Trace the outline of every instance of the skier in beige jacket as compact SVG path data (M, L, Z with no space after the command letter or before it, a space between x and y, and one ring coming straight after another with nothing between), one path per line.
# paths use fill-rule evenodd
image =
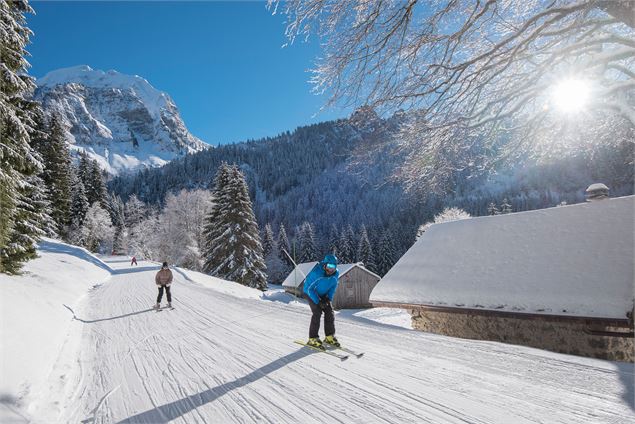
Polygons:
M165 290L168 303L168 307L172 308L171 301L171 296L170 287L173 280L173 276L171 271L168 266L167 262L163 262L161 269L157 273L155 277L155 282L158 287L158 293L157 302L155 306L156 309L160 308L160 304L163 294L164 288Z

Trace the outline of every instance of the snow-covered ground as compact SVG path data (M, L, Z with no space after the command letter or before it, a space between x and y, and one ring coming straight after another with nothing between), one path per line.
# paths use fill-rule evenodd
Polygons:
M112 275L74 274L60 260L69 261L71 254L58 258L58 267L38 275L51 286L29 289L33 276L3 278L2 285L24 283L24 294L3 295L3 327L11 327L27 317L45 323L54 310L25 306L18 313L4 314L4 305L8 300L26 303L45 297L56 283L46 279L52 274L64 276L66 281L83 285L85 296L71 301L54 300L50 306L66 316L67 332L61 348L46 375L46 382L18 412L36 422L88 423L241 422L306 423L316 422L459 423L614 423L633 422L633 365L557 354L530 348L480 341L463 340L409 330L404 311L376 310L339 312L336 319L337 333L342 342L367 353L363 358L344 361L300 347L291 341L308 336L309 307L278 289L264 294L194 272L175 270L172 290L175 310L152 311L156 291L153 280L157 265L140 261L138 267L131 268L126 258L102 258L113 271ZM3 362L16 360L14 348L2 348ZM52 261L53 252L43 252L41 261ZM96 277L106 279L94 287ZM22 326L26 337L31 328Z
M1 360L0 377L0 423L10 422L24 412L19 410L20 405L28 406L48 390L46 379L54 364L62 368L72 363L73 358L58 356L64 346L68 349L77 349L80 339L72 334L69 311L64 305L75 309L86 294L108 278L111 273L110 267L83 249L46 239L40 242L39 258L28 263L22 276L12 277L0 273L0 356Z

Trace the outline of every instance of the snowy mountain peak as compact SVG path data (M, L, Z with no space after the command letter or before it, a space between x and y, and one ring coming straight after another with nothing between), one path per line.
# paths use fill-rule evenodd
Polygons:
M95 70L86 64L52 71L38 80L34 98L42 102L46 113L60 115L67 129L67 138L72 151L84 151L99 162L106 171L115 174L140 168L160 166L176 157L205 149L208 145L188 132L175 104L169 95L156 89L145 79L137 75L128 75L112 70L107 71Z
M63 68L52 71L48 73L43 77L37 80L37 86L53 86L72 82L79 83L85 86L98 88L109 87L114 87L122 89L137 87L144 87L148 92L152 92L158 95L164 94L150 85L147 80L137 75L126 75L114 70L103 71L94 69L87 65L79 65L73 67Z

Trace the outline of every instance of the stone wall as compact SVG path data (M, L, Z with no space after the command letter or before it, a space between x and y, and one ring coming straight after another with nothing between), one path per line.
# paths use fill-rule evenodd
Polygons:
M617 332L633 332L633 328L616 328L592 321L563 321L547 317L543 319L529 319L516 316L484 315L469 313L453 313L434 310L411 310L413 328L427 332L471 339L496 341L533 347L563 353L619 361L633 362L635 358L635 346L633 337L617 337L596 333Z

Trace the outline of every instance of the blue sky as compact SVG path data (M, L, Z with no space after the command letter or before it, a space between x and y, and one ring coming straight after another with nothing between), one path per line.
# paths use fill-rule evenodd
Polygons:
M272 16L263 2L83 2L31 1L37 15L27 15L29 27L35 34L29 47L31 68L30 73L37 78L52 70L83 64L102 70L114 69L125 74L137 74L147 79L155 88L167 92L175 101L187 126L193 134L211 144L234 142L274 135L304 125L349 115L350 110L332 109L318 113L326 98L311 93L308 72L319 53L317 40L281 48L286 41L284 34L284 15Z

